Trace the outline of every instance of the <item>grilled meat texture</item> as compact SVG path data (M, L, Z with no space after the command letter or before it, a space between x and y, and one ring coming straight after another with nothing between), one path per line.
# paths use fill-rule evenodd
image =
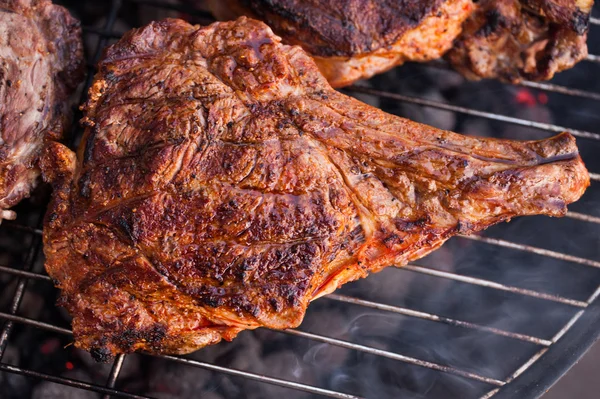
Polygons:
M428 254L453 235L471 233L516 216L533 214L564 215L567 205L581 197L590 180L571 135L564 133L548 140L523 142L466 137L392 116L333 90L301 47L283 45L264 23L245 18L198 28L180 20L165 20L131 31L105 52L85 107L86 131L77 155L58 142L46 148L41 162L45 179L53 183L54 193L45 221L44 238L47 271L62 291L60 303L72 314L76 346L90 351L100 361L116 354L138 350L161 353L184 353L236 336L238 332L263 326L280 329L298 326L310 301L389 265L401 265Z
M474 14L464 23L463 32L447 55L447 59L457 70L470 79L495 78L511 82L526 80L538 81L551 79L555 73L568 69L587 56L587 33L593 0L481 0Z
M227 20L244 15L265 21L286 43L300 45L313 56L319 68L333 87L341 87L363 78L367 78L387 70L406 61L427 61L441 57L451 46L453 41L461 31L461 24L471 14L473 7L472 0L342 0L334 1L312 0L208 0L209 7L218 19Z
M83 55L80 25L64 8L54 5L49 0L0 0L0 218L14 218L14 212L6 210L30 195L40 173L37 163L42 146L46 140L55 140L61 138L70 120L70 108L67 99L83 77Z

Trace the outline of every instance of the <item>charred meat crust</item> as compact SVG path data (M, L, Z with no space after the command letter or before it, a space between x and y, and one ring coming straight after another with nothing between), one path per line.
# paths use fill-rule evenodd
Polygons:
M441 57L451 46L454 39L460 34L462 23L473 10L472 0L384 1L358 0L343 1L257 0L209 0L208 4L217 18L224 20L232 19L244 15L263 20L287 43L300 45L314 57L318 67L333 87L341 87L385 71L406 61L424 62Z
M593 0L586 0L577 2L564 0L485 0L479 2L476 10L465 23L462 33L446 56L454 67L470 79L495 78L512 82L518 82L526 79L537 81L550 79L557 73L570 68L587 56L586 38Z
M266 22L280 35L293 44L300 44L313 55L325 57L337 56L348 57L368 53L393 44L406 32L418 26L425 18L438 12L445 0L352 0L325 2L318 0L240 0L241 5L260 19Z
M283 45L265 24L242 17L236 21L196 27L180 20L165 20L131 31L106 51L85 104L86 132L77 156L58 143L48 147L42 160L45 176L53 181L54 193L44 225L46 269L61 290L61 303L73 316L74 345L92 352L97 360L107 360L116 354L139 350L162 353L186 353L216 342L233 339L239 331L258 327L289 328L299 325L310 301L346 283L393 264L400 265L428 254L453 235L470 233L515 216L533 214L564 215L567 205L580 197L590 181L572 136L565 134L533 143L465 137L392 116L338 93L329 86L310 57L298 47Z

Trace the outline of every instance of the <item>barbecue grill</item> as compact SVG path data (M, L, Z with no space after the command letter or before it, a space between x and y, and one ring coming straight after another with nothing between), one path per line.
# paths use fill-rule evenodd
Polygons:
M54 305L57 293L42 267L41 222L48 195L43 188L17 208L18 220L2 224L0 231L0 397L36 396L36 387L57 384L75 389L72 398L91 391L110 397L185 397L191 386L195 397L288 397L378 398L391 397L504 399L539 397L584 354L600 335L600 206L600 173L591 173L592 186L565 219L530 217L493 227L481 235L455 238L429 257L400 269L390 268L315 302L309 309L305 321L298 329L283 331L255 331L242 333L238 339L185 356L135 354L117 357L109 368L90 363L70 345L69 317ZM532 140L566 130L577 137L583 158L591 172L600 172L600 161L593 156L600 147L600 134L593 131L600 121L594 111L600 99L600 83L591 80L600 72L600 56L592 56L551 83L526 82L515 86L492 82L466 82L442 62L425 65L406 65L343 91L392 112L458 131ZM163 0L115 0L105 3L63 1L83 22L89 74L80 99L83 103L102 49L126 30L169 14L204 23L212 21L210 15L183 2ZM590 51L600 52L600 19L591 18ZM75 146L83 131L74 123L71 145ZM66 390L45 397L64 397Z

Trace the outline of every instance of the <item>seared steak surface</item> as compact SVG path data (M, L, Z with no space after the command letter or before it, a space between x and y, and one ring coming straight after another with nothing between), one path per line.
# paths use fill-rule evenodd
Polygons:
M0 218L14 218L14 213L8 209L30 194L40 173L37 161L44 142L61 138L70 120L70 108L67 99L82 78L83 54L79 22L69 15L66 9L54 5L48 0L0 0Z
M42 163L45 178L54 184L54 196L45 220L44 238L47 270L62 292L61 302L72 314L76 346L89 350L100 361L119 353L140 350L165 353L186 353L223 339L232 340L239 331L263 326L282 329L299 325L310 301L335 290L340 285L393 265L402 265L429 253L455 234L467 234L519 215L542 214L562 216L568 204L580 198L590 181L572 136L565 133L547 140L528 142L472 138L422 125L388 114L332 90L311 59L300 47L283 45L264 23L243 18L200 28L179 20L165 20L131 31L106 51L85 107L87 129L77 156L56 142L45 151Z
M524 80L547 80L553 78L554 74L570 68L588 55L586 42L589 20L594 0L484 0L479 2L476 10L470 18L465 22L463 32L452 49L447 53L447 58L454 67L470 79L495 78L513 82Z
M472 0L339 0L333 1L311 0L208 0L209 7L218 19L226 20L245 15L265 21L287 43L300 45L313 56L319 68L333 87L341 87L362 78L367 78L408 61L426 61L439 58L451 47L453 40L460 34L462 22L470 15L473 8Z

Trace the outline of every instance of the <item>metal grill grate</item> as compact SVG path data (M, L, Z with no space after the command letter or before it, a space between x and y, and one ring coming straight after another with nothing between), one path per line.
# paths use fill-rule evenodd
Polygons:
M447 317L406 307L396 306L346 295L336 294L328 295L326 300L443 324L458 328L483 332L535 345L538 349L507 377L501 379L470 371L346 340L300 330L287 330L280 333L414 365L482 383L489 387L481 398L515 397L515 392L528 392L533 396L539 394L543 388L560 376L595 340L600 329L594 327L600 325L600 305L596 298L600 295L600 280L596 282L597 289L588 297L583 299L529 289L481 278L419 265L411 264L402 269L416 274L481 287L486 290L491 290L529 297L574 308L574 314L550 338L515 332L455 318ZM0 371L52 382L116 397L139 398L146 397L115 389L126 356L119 356L114 363L104 386L18 367L2 361L10 337L16 323L27 325L70 336L71 331L56 325L19 315L20 305L30 280L51 284L50 278L45 274L33 271L41 249L41 217L32 224L5 223L1 229L21 232L29 237L30 243L22 267L0 266L0 274L13 275L17 282L14 295L6 312L0 312L0 318L6 320L0 333ZM400 102L408 103L550 132L569 131L582 140L600 141L600 133L581 130L473 109L438 101L353 85L348 91ZM95 39L96 47L87 51L92 55L89 65L85 94L92 78L93 66L99 58L102 50L110 40L121 36L112 31L123 4L133 3L173 10L206 18L206 14L187 7L161 1L141 0L112 0L103 29L84 27L85 40ZM337 398L360 398L356 395L297 382L181 357L180 356L155 356L164 360L275 385L316 395ZM600 268L600 261L497 238L474 236L464 238L474 241L479 245L491 245L554 259L562 264L569 263L579 267ZM554 84L525 82L521 86L595 101L600 100L600 93L566 87ZM567 216L579 223L600 224L600 217L570 211ZM542 373L546 374L546 383L538 384L538 388L529 388L527 382L518 382L528 372L530 380L542 381ZM565 365L553 373L542 365L560 359ZM594 186L600 181L600 173L591 173ZM599 56L589 55L587 62L600 63ZM444 64L435 63L426 67L448 69ZM82 133L75 123L73 141ZM592 18L592 25L600 25L600 19Z

